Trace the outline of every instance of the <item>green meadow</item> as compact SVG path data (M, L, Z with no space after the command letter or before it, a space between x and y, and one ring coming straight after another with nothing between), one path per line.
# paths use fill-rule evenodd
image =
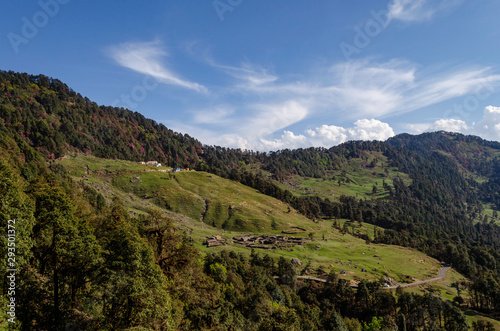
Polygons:
M330 171L328 175L321 178L310 178L294 176L289 179L286 188L290 190L297 195L315 195L332 200L337 200L343 195L367 199L382 198L386 197L389 193L388 189L384 188L384 183L392 187L392 182L395 177L401 177L406 184L410 184L411 180L407 174L401 172L395 167L390 166L387 158L381 152L368 152L364 151L362 158L354 158L343 163L339 169Z
M283 230L293 227L300 227L307 231L292 236L312 238L313 242L284 249L256 249L256 253L273 257L298 258L304 264L297 267L297 274L323 275L332 272L355 283L363 279L373 281L388 277L399 283L409 283L436 277L442 267L438 261L416 250L398 246L368 243L352 234L361 233L373 238L376 227L370 224L330 219L315 221L306 218L284 203L243 185L205 172L187 171L172 173L169 168L149 166L130 161L102 159L86 155L78 154L56 161L62 164L75 181L81 181L97 190L108 201L117 195L132 215L145 213L151 208L159 210L176 222L178 228L183 231L191 238L194 245L204 254L214 253L223 250L230 250L249 257L252 249L233 243L232 238L243 234L282 234ZM350 180L340 185L334 179L301 179L300 184L293 185L295 194L317 194L324 197L338 197L343 194L347 195L371 197L384 197L387 193L383 191L383 181L391 185L393 177L398 176L409 183L408 176L390 168L365 169L355 162L344 167L344 175L339 172L331 176L347 176ZM457 294L454 283L467 281L464 277L451 269L443 280L431 284L404 289L410 292L420 293L431 292L450 302ZM202 244L205 238L212 235L221 235L228 245L208 248ZM482 319L493 322L496 328L500 329L500 322L488 318L474 311L465 311L470 322ZM347 223L348 233L342 234L335 226L342 228ZM375 195L372 191L374 185L381 188ZM468 292L462 291L462 297L468 298Z
M81 180L93 187L109 200L115 195L121 198L131 213L144 213L149 208L157 208L177 222L178 226L190 234L196 247L207 253L228 249L248 255L251 250L232 243L232 237L243 234L281 234L281 231L293 226L305 229L305 233L294 236L309 237L314 241L303 246L296 246L290 249L258 250L262 254L268 254L275 257L283 256L289 258L298 257L305 265L297 270L300 274L306 267L315 273L345 271L341 277L356 280L366 279L374 280L384 277L390 277L396 281L404 283L432 278L438 274L440 267L439 262L418 251L397 246L374 244L367 244L364 240L350 234L354 232L366 233L373 238L375 228L370 224L349 222L349 233L343 234L333 227L335 221L341 228L346 220L322 220L314 222L300 214L281 201L262 194L256 190L235 182L204 172L188 171L173 173L162 167L158 168L128 161L114 160L106 160L84 155L75 155L59 161L76 180ZM208 235L222 235L228 242L227 246L207 248L201 244ZM358 176L350 175L356 180L351 184L366 188L374 184L362 179L368 175L362 173ZM323 189L316 184L317 191ZM310 180L311 184L317 180Z

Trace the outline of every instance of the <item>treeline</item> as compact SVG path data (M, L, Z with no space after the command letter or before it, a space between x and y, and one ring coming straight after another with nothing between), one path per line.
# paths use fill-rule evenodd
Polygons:
M16 234L16 323L12 329L25 330L331 330L417 330L423 327L438 330L468 330L467 321L460 309L429 294L425 296L381 290L380 282L361 282L356 290L332 273L326 284L297 280L295 266L285 258L276 259L253 252L249 257L226 251L201 258L187 234L179 232L170 219L158 211L151 210L146 214L132 219L117 197L108 205L101 195L83 184L72 181L62 167L45 163L42 157L22 140L17 141L3 134L0 141L0 180L1 254L6 255L7 220L15 220ZM478 306L487 302L478 287L477 298ZM27 163L32 169L29 179L21 174ZM0 273L6 276L8 267L3 259ZM8 299L5 286L1 304L5 306ZM0 320L4 323L9 316L2 310ZM27 160L20 160L21 153L33 156Z
M405 246L418 249L438 259L452 264L459 271L473 280L472 287L483 300L470 303L473 307L500 316L500 297L498 291L477 284L484 284L483 279L490 279L489 284L496 284L500 278L500 227L494 224L494 220L483 216L483 202L496 203L499 195L498 160L491 149L498 147L496 142L480 144L481 140L455 135L457 142L443 134L428 134L423 136L423 142L418 145L418 137L402 135L401 139L411 139L412 143L404 145L395 138L387 143L351 142L329 149L308 149L265 154L253 154L230 150L222 150L216 158L223 161L225 156L232 156L233 161L218 163L232 165L224 169L205 166L204 170L210 171L242 183L285 202L311 219L332 218L344 218L354 221L367 222L387 230L378 232L376 238L370 238L373 242ZM297 196L277 184L280 179L279 173L288 175L298 174L305 163L318 176L323 176L351 159L360 158L366 152L382 152L390 162L387 166L392 166L409 175L412 181L409 186L398 176L391 182L385 182L382 189L387 191L387 198L366 200L343 196L336 202L314 196ZM471 154L471 158L482 155L485 162L467 162L467 157L457 161L442 152L463 148L469 152L455 152L461 156ZM244 165L253 162L249 157L257 158L265 172L247 170ZM475 174L488 175L490 179L480 184L471 177ZM319 160L323 160L323 168L317 166ZM470 173L464 176L465 165ZM276 171L270 172L270 163ZM471 140L473 148L469 144Z
M399 135L384 142L349 142L329 149L313 148L264 153L201 145L198 141L186 135L182 135L126 109L100 106L83 97L58 80L41 75L37 76L0 71L0 143L6 154L4 169L20 175L18 181L10 185L27 196L21 200L33 205L21 208L30 225L32 238L44 238L45 242L28 242L35 271L34 280L46 279L34 286L57 292L55 318L63 313L65 303L61 294L64 288L71 293L80 293L85 290L88 279L78 279L70 271L80 268L78 260L94 259L87 256L71 256L75 251L68 239L75 234L85 235L80 248L103 259L100 250L112 252L114 243L105 242L111 233L92 233L92 225L100 231L105 228L79 221L86 218L73 212L72 202L80 199L68 181L51 178L53 173L45 168L45 162L64 155L69 151L87 152L100 157L133 160L156 160L171 166L192 167L235 180L283 201L311 219L338 218L368 222L387 230L377 232L374 242L403 245L416 248L447 262L472 279L475 296L472 306L500 316L499 294L484 284L496 285L500 279L500 229L492 220L484 216L483 203L489 203L497 209L500 205L500 160L498 156L500 144L458 134L432 133L417 136ZM409 175L412 181L408 186L400 177L385 183L382 189L388 193L384 199L365 200L352 197L342 197L337 201L311 196L297 196L280 185L293 175L330 180L329 175L352 160L361 159L366 168L377 166L376 160L368 161L366 153L383 153L390 165ZM99 195L80 188L103 224L109 219L123 219L117 223L122 232L131 221L126 216L112 215L113 207L108 207ZM136 253L145 251L139 243L145 234L129 229L134 234L130 239ZM61 251L48 244L50 236L49 229L58 229L52 240L61 240ZM101 298L103 311L109 312L108 299ZM74 260L73 266L62 266L58 260ZM70 219L69 223L59 229L59 219ZM42 214L53 207L60 215ZM51 217L55 220L51 223L35 225ZM116 271L99 269L100 276ZM171 265L161 258L155 265ZM108 290L114 286L100 279ZM185 250L179 256L190 253L186 243ZM134 272L155 273L134 268ZM111 266L123 263L110 261ZM39 309L45 309L42 301ZM49 280L47 274L56 279Z

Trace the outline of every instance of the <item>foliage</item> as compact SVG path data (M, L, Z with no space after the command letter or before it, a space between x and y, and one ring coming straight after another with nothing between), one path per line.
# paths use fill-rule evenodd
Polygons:
M358 234L367 242L413 247L448 263L472 279L468 285L471 294L464 304L493 316L500 316L500 228L494 223L500 204L500 144L457 134L431 133L418 136L400 135L383 142L349 142L329 149L313 148L263 153L202 145L195 139L172 131L129 110L96 105L55 78L2 71L0 77L0 204L2 254L6 254L6 225L9 220L16 220L17 262L23 276L19 279L17 315L21 329L163 329L196 330L219 329L284 330L358 329L363 325L365 329L438 330L467 330L467 321L460 308L429 294L394 293L381 290L379 282L362 281L355 291L345 280L331 275L325 284L298 282L295 267L285 258L276 260L253 253L249 258L228 251L202 256L170 219L153 210L132 219L117 197L109 205L100 194L81 183L72 182L63 168L51 162L72 152L81 152L105 158L137 161L156 160L170 166L195 168L233 180L279 200L308 218L319 221L323 218L345 218L354 223L366 222L377 227L373 234ZM206 215L208 224L223 227L222 218L227 219L226 227L236 226L241 219L231 219L234 210L210 195L194 213ZM323 192L299 190L294 182L298 177L300 183L322 183ZM475 322L474 329L492 329L487 324ZM194 204L177 211L189 214ZM7 266L2 259L0 270L5 276ZM186 195L180 196L184 202L194 202ZM170 178L178 183L183 178ZM274 219L273 227L281 225Z

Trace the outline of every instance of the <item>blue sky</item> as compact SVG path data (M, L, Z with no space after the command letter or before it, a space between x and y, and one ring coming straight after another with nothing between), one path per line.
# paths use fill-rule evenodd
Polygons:
M38 1L11 1L2 3L0 27L0 69L43 74L62 80L76 91L100 104L129 108L157 121L176 131L189 134L206 144L262 150L319 146L329 147L351 139L384 140L395 134L442 130L474 134L490 140L500 140L500 30L498 26L500 3L496 0L367 0L267 1L259 0L113 1L42 0Z

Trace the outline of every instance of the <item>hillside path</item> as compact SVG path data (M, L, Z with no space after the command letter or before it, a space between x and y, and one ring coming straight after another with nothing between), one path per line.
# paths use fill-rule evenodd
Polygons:
M409 287L416 286L429 283L443 279L445 277L446 273L450 268L450 266L446 266L441 269L439 274L438 277L426 280L416 282L407 284L400 284L396 286L383 287L385 288L383 289L395 289L400 286L403 288ZM318 281L322 282L326 282L326 280L321 278L310 276L297 276L297 279L306 279Z
M384 287L387 289L395 289L399 286L401 286L403 288L421 285L424 284L429 283L443 279L445 277L446 273L451 267L450 266L446 266L441 269L439 274L438 277L426 280L416 282L407 284L402 284L395 286Z

